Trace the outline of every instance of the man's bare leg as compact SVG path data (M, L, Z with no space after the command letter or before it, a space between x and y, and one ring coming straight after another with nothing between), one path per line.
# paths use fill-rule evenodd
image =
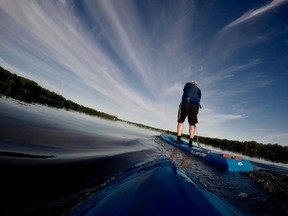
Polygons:
M181 137L183 129L183 123L179 122L178 122L177 127L177 139L174 141L178 144L182 144Z
M183 130L183 123L179 122L178 121L177 128L177 136L179 137L180 136L181 137Z
M189 142L189 147L192 147L193 143L193 140L195 132L195 126L194 125L190 125L189 128L189 139L190 137Z
M190 125L189 128L189 138L192 139L194 138L195 130L195 126L194 125Z

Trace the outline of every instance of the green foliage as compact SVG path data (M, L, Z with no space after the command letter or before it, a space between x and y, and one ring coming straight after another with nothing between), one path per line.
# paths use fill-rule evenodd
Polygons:
M288 148L287 146L283 146L276 144L266 144L258 143L254 141L243 141L245 142L240 141L221 139L206 137L201 137L199 136L198 138L201 143L213 146L214 147L224 150L237 153L240 153L244 155L256 158L262 158L273 162L277 162L288 163Z
M30 80L23 77L18 76L8 71L1 67L0 68L0 94L17 99L18 100L24 101L28 103L37 103L57 108L64 108L67 110L72 110L90 115L95 116L106 119L113 120L119 119L115 116L86 107L83 106L69 100L67 100L62 96L39 86L36 82Z
M162 133L166 131L158 128L157 128L141 124L128 121L124 120L118 119L120 121L125 122L125 123L134 125L141 128L152 130L157 131Z

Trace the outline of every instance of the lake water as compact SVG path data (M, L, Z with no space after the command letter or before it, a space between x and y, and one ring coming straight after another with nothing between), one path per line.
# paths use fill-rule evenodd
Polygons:
M250 159L255 170L250 174L233 173L225 171L187 155L162 141L158 132L141 128L122 122L105 120L79 113L37 105L23 103L15 100L2 97L0 101L0 182L1 200L0 215L62 215L67 212L81 200L91 194L95 193L102 184L116 177L122 172L133 169L148 161L169 160L181 174L207 189L220 198L233 206L245 215L288 215L287 197L288 191L288 169L286 165L269 163L260 160Z

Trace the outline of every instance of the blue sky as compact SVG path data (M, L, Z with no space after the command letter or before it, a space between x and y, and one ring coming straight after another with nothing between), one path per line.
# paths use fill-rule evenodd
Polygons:
M0 65L10 71L35 81L42 86L80 104L115 115L119 118L156 127L175 131L178 106L180 102L184 85L188 81L197 80L202 92L202 108L199 114L198 135L246 141L253 140L263 143L276 143L288 146L288 95L288 15L288 0L256 0L252 1L234 0L178 0L85 0L81 1L63 0L40 1L28 0L18 1L0 0ZM188 133L188 122L185 121L184 133Z

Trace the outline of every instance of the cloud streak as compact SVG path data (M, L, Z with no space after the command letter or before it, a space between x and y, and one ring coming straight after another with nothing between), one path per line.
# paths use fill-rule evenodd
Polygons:
M273 0L268 4L264 6L254 10L251 10L245 13L240 17L232 22L233 23L228 24L223 30L225 31L242 24L243 23L248 21L269 11L273 9L282 5L283 4L288 2L287 0Z
M165 72L170 67L169 60L173 61L173 56L169 56L171 52L177 50L178 42L163 50L164 57L157 59L153 59L154 53L149 44L153 44L154 38L152 33L150 37L145 36L146 30L138 19L133 3L124 5L116 2L112 5L110 1L87 1L86 8L94 22L94 29L101 29L101 35L97 35L99 40L94 40L89 28L82 27L81 20L77 20L71 6L64 1L55 3L31 1L24 4L20 2L3 2L3 10L7 15L1 25L6 33L12 27L11 37L2 38L6 43L6 49L28 64L32 65L48 74L53 70L57 77L63 72L81 80L83 85L89 86L96 91L123 108L139 109L151 113L156 112L150 108L154 106L151 101L168 96L158 93L163 91L169 85L169 81L174 79L177 74ZM180 30L186 26L175 22L174 30ZM165 36L160 33L156 36L168 40ZM46 75L47 79L53 79L54 74ZM97 13L93 12L95 8L102 9ZM56 71L57 64L62 68ZM16 48L9 46L15 43ZM164 84L159 84L160 79ZM131 84L135 86L130 88Z
M198 27L204 28L208 23L197 23L199 17L204 19L197 5L190 1L167 1L160 3L154 2L122 1L104 0L94 1L90 0L80 1L65 0L59 1L10 1L0 0L1 5L0 12L0 47L1 65L35 80L46 87L78 102L111 113L121 118L167 129L175 129L177 109L185 82L196 79L203 92L203 98L201 116L202 127L210 128L210 124L222 123L246 119L247 116L243 109L232 110L235 104L240 104L239 99L257 88L272 84L264 72L256 70L267 60L259 55L236 59L239 50L249 44L243 35L227 35L229 30L283 4L286 0L276 0L261 8L247 12L237 19L232 21L225 27L217 29L205 39Z

